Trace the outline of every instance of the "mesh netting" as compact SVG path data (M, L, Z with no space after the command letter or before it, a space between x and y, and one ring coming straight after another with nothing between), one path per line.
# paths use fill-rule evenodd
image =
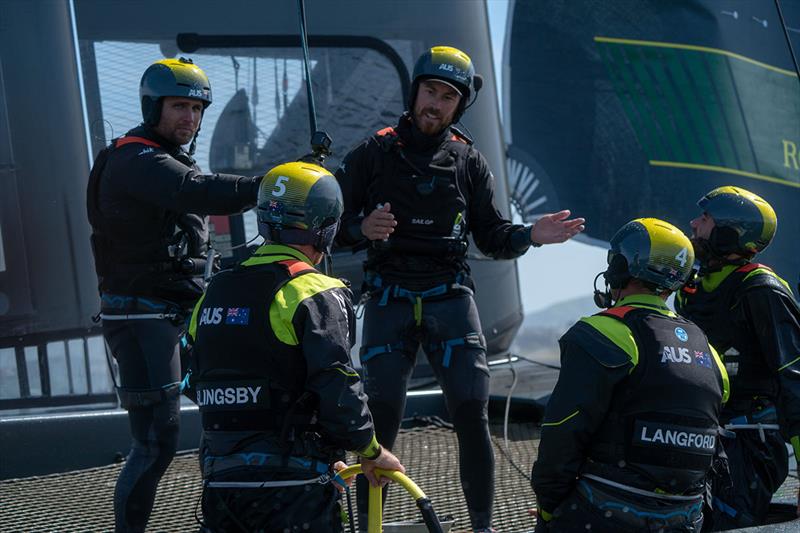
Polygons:
M75 472L0 482L0 530L33 532L44 531L113 531L113 490L122 465L118 464ZM395 448L409 474L427 494L439 515L451 515L457 519L455 531L470 527L459 479L456 434L448 429L430 426L402 431ZM197 453L184 453L176 457L161 481L148 531L180 532L198 530L194 515L201 490ZM517 531L532 530L533 524L526 511L535 505L534 495L527 480L511 464L502 450L502 427L494 433L496 458L495 527L503 531ZM512 456L525 472L529 472L538 442L532 425L512 424L509 429L509 445ZM420 518L415 503L397 487L391 487L384 516L384 521L413 520Z
M118 464L75 472L0 482L0 530L32 532L73 531L113 531L113 490L122 465ZM469 520L459 480L456 433L446 428L427 426L402 431L395 448L409 474L432 501L438 516L451 515L457 520L453 531L466 531L469 527ZM535 506L535 498L527 477L538 449L538 431L533 424L510 424L509 429L509 449L505 451L502 427L497 425L492 427L496 466L495 470L494 527L503 532L532 531L534 524L527 511ZM201 490L197 453L184 453L176 457L161 481L148 531L171 532L198 531L195 513ZM420 517L413 500L396 487L391 487L384 515L384 521L416 520ZM791 476L776 494L774 499L791 500L797 494L798 480Z

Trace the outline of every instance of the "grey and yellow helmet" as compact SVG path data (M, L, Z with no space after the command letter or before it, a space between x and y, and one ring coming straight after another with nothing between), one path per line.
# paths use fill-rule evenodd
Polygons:
M145 70L140 82L140 98L143 121L147 124L155 126L159 122L162 108L161 99L168 96L194 98L201 101L205 110L212 102L212 95L209 81L204 71L194 64L191 59L181 58L175 59L163 59L155 62Z
M710 235L709 242L712 251L721 256L735 253L747 256L751 256L761 252L770 244L776 232L777 226L777 218L774 210L769 203L757 195L742 188L731 186L722 186L710 191L699 200L697 205L713 218L715 225Z
M616 289L623 288L630 278L635 278L653 285L661 290L676 291L689 279L694 261L694 252L691 242L683 232L671 224L662 220L653 218L640 218L629 222L620 228L611 240L608 261L609 266L604 276L610 287Z
M416 62L412 74L412 84L409 105L409 110L413 112L415 102L420 82L427 79L434 79L445 83L456 89L462 96L459 106L454 117L456 123L463 113L473 92L477 92L482 84L482 79L475 74L475 70L470 57L462 51L456 48L448 46L434 46L421 55Z
M343 211L343 199L339 184L331 173L321 166L304 162L291 162L274 167L263 178L260 185L257 202L257 213L259 232L267 241L288 244L309 244L321 252L329 252L338 228L338 223Z

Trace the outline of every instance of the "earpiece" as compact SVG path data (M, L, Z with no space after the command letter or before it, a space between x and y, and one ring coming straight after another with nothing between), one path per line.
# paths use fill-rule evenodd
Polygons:
M599 278L605 274L605 272L601 272L595 277L594 282L594 303L600 308L606 309L611 307L613 305L613 301L611 293L607 281L605 287L605 291L601 291L596 287L596 283Z

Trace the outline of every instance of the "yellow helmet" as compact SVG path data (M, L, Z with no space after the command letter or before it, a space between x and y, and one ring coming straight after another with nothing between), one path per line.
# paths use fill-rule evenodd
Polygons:
M697 205L713 218L715 226L710 235L709 243L713 252L723 256L732 253L751 256L763 251L771 242L777 230L777 218L774 210L769 203L757 195L742 188L731 186L722 186L710 191L699 200Z
M140 100L143 119L146 124L155 125L159 123L161 111L161 98L168 96L194 98L200 100L205 110L212 102L212 95L209 81L204 71L194 64L191 59L181 58L175 59L163 59L155 62L145 70L140 82Z
M288 244L310 244L320 252L329 252L338 228L339 219L343 211L343 198L338 182L324 167L305 162L292 162L279 165L267 172L261 182L258 194L257 209L259 232L266 240Z
M457 122L466 108L471 96L481 89L483 80L475 71L471 58L464 52L456 48L448 46L434 46L426 51L417 59L412 74L412 84L409 103L409 111L413 112L419 84L422 80L431 79L446 83L458 91L461 95L461 100L452 121Z
M691 242L683 232L668 222L654 218L638 218L622 226L610 241L611 248L608 254L609 269L603 275L611 288L622 288L631 277L653 284L658 288L673 291L679 289L689 278L694 261L694 252Z

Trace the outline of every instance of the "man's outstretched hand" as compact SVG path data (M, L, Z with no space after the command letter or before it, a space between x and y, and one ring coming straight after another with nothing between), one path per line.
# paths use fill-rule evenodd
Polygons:
M570 239L585 229L585 218L568 219L571 213L569 210L563 210L556 213L544 215L535 223L531 230L530 238L532 242L540 244L547 244L562 243Z

